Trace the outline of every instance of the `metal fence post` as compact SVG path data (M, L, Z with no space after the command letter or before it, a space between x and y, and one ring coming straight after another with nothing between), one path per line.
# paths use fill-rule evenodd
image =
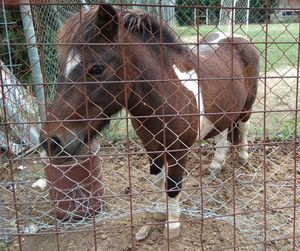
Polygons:
M20 0L20 9L26 41L28 49L28 54L32 72L33 78L34 88L39 104L39 110L41 121L45 121L46 117L45 110L45 94L43 86L43 80L39 56L38 49L36 45L36 39L34 27L31 10L30 4L29 0Z
M89 6L87 5L85 0L80 0L81 6L84 10L86 13L89 9Z

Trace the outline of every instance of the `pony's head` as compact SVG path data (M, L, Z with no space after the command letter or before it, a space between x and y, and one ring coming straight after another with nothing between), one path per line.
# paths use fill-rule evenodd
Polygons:
M94 135L97 130L101 130L108 121L108 118L114 113L121 109L124 97L124 85L119 82L123 77L122 57L117 47L113 44L117 39L119 26L118 15L115 9L111 5L103 4L87 13L78 13L67 20L61 29L58 35L60 67L61 74L57 89L57 95L47 114L47 121L43 127L41 137L44 147L50 156L65 155L72 155L82 153L88 139ZM46 138L50 138L47 142Z
M41 137L44 147L50 156L83 154L88 141L109 122L111 115L117 112L123 107L127 108L130 112L137 108L137 104L145 104L147 98L152 97L152 104L141 107L142 115L152 114L153 110L161 106L160 96L151 94L154 88L153 83L159 83L162 78L167 78L178 55L188 55L189 49L178 42L176 36L161 21L157 21L146 12L139 10L121 10L108 4L99 4L86 13L79 13L71 17L65 22L58 35L58 48L60 59L61 76L57 89L57 95L52 106L48 109L47 120L43 128ZM141 80L143 84L134 84ZM147 86L144 80L150 80ZM145 94L141 95L142 88Z

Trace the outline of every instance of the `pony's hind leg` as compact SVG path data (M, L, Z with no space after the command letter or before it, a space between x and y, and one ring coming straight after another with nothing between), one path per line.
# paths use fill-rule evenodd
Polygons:
M248 151L248 133L250 125L250 120L245 121L247 122L242 122L240 119L239 123L239 127L240 133L239 131L240 137L241 145L239 149L239 158L242 160L243 164L247 163L248 161L249 156Z
M225 160L229 145L230 145L229 141L227 139L228 129L226 129L216 136L215 135L216 143L216 149L215 151L213 160L211 164L210 165L210 169L211 173L215 174L219 171L220 171L225 162Z

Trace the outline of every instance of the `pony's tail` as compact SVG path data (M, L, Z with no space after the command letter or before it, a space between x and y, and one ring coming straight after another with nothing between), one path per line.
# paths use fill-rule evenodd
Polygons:
M258 87L259 71L260 68L259 63L260 55L258 51L254 45L248 40L246 38L236 37L238 38L233 38L233 42L236 49L239 53L245 65L244 72L244 73L247 77L251 77L247 80L245 80L248 84L248 95L246 103L244 107L244 111L250 111L256 97ZM250 117L250 113L243 116L238 120L247 121Z
M241 37L233 37L231 42L233 43L236 49L240 54L242 59L245 64L246 68L245 70L249 70L251 72L247 73L251 76L259 77L259 62L260 56L259 52L256 48L247 38Z
M242 37L235 37L231 38L234 45L236 49L240 54L245 66L244 71L247 77L252 77L247 80L248 84L248 96L245 104L243 109L244 113L240 115L240 117L233 123L229 129L228 135L228 139L233 145L237 145L241 143L240 136L239 121L245 122L249 120L251 113L252 106L256 97L257 90L258 86L259 70L259 61L260 55L258 51L254 45L247 39Z

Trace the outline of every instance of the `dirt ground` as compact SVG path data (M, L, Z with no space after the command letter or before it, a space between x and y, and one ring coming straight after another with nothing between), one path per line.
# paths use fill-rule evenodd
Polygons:
M43 191L31 188L27 189L20 184L17 195L17 202L25 201L24 197L28 196L26 205L19 207L19 215L22 219L21 224L25 225L29 222L40 221L53 227L40 230L29 236L25 234L21 236L21 244L24 250L56 250L59 246L61 250L94 250L94 243L97 242L97 250L132 250L132 246L139 250L172 250L232 250L234 245L240 250L264 250L264 239L268 250L292 250L294 230L296 238L296 247L300 249L300 212L299 208L300 198L299 194L300 184L299 178L295 179L300 173L299 160L299 144L296 157L294 144L270 145L266 147L266 159L262 147L258 141L252 141L250 149L251 156L248 164L242 166L238 161L234 150L228 158L224 170L215 177L210 174L208 166L212 158L211 149L202 146L201 151L196 147L190 152L183 189L182 202L183 213L181 219L182 223L181 236L176 240L167 242L163 237L163 223L154 221L151 212L145 212L154 204L150 201L155 201L155 194L148 194L156 190L149 180L146 156L137 145L132 144L131 150L133 154L130 158L132 190L132 220L130 216L130 197L128 193L128 159L124 147L114 148L103 148L104 161L103 165L104 173L104 182L106 189L106 218L98 219L94 229L93 224L78 224L68 228L64 228L62 223L55 220L50 204L47 190ZM42 174L40 162L36 161L30 166L32 159L24 163L28 167L23 170L15 169L15 179L21 181L26 175L31 185ZM136 241L133 236L143 224L153 224L148 236L143 241ZM10 240L8 250L18 250L18 238ZM5 204L12 199L9 191L2 191L2 198ZM13 209L6 217L13 217ZM54 234L56 225L58 229L58 234ZM114 152L119 156L108 156ZM296 186L297 193L293 194ZM15 166L20 165L16 161ZM31 208L25 210L26 206Z

